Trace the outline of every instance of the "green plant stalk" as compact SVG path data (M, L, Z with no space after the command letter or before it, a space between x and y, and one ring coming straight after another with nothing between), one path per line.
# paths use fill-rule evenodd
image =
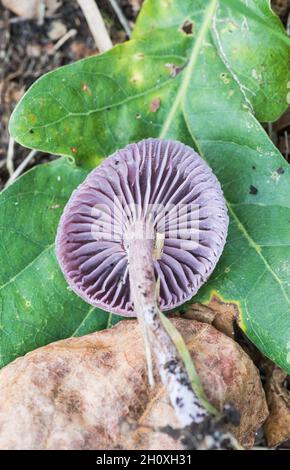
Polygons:
M208 400L205 394L201 383L188 349L182 336L173 324L159 309L159 315L161 319L163 325L174 344L185 366L192 388L194 391L203 407L211 414L217 416L220 414L212 404Z

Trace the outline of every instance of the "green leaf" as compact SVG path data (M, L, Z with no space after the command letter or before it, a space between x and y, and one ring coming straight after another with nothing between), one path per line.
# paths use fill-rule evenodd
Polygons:
M262 351L290 373L290 322L289 299L290 248L289 167L272 143L252 113L252 107L261 114L261 100L244 91L249 79L250 67L261 67L261 59L246 54L243 59L254 62L245 66L246 76L242 77L239 62L221 53L212 22L217 1L203 2L187 0L147 0L140 15L133 40L101 56L89 58L51 73L39 80L29 91L15 110L10 127L12 135L20 142L27 146L65 155L74 155L79 163L89 166L94 165L106 155L130 142L149 136L178 139L196 148L213 169L221 182L228 205L230 217L228 241L221 259L213 275L195 299L207 304L215 301L233 304L239 315L239 322L246 333ZM256 25L249 33L250 39L243 33L240 38L246 46L257 41L256 51L265 58L268 52L275 55L265 62L265 86L260 83L255 90L257 96L261 95L263 86L267 93L266 102L268 116L281 112L284 93L280 85L288 75L288 64L282 66L280 46L274 52L268 40L262 39L260 26ZM267 70L275 63L279 63L279 75ZM152 111L151 101L160 103L159 109ZM223 37L222 48L230 47ZM220 10L216 18L225 21ZM10 314L9 309L4 308L7 319ZM48 322L47 309L42 312ZM218 37L223 34L218 27ZM271 83L271 72L275 84ZM55 282L55 290L60 286Z
M211 27L213 39L219 55L228 69L224 76L224 80L227 81L228 74L233 76L245 97L247 103L260 121L275 121L288 106L286 97L289 91L288 80L289 76L288 72L290 41L279 18L272 11L268 0L221 0ZM170 27L183 24L186 18L192 22L192 6L189 1L178 5L175 1L171 6L172 18L164 9L163 2L146 1L138 20L137 25L134 31L134 38L140 38L165 26ZM196 11L200 8L204 11L204 2L195 2ZM193 32L196 27L193 21Z
M69 290L57 263L54 252L54 239L60 215L73 189L84 179L86 172L77 168L65 158L52 163L41 165L30 171L0 195L0 260L0 367L19 356L35 348L53 341L71 336L77 336L107 327L109 322L116 321L117 317L112 319L110 314L90 306L77 297Z
M248 6L248 0L220 0L223 5L227 5L233 10L235 10L240 13L246 18L251 19L258 23L264 28L266 28L266 33L270 34L280 41L284 42L286 46L290 46L290 38L286 34L284 30L283 26L279 19L276 15L271 8L271 0L255 0L255 2L251 1L251 7Z
M257 0L250 2L251 9L239 0L222 0L222 3L227 4L233 8L224 7L220 8L213 24L214 39L220 55L226 64L229 71L234 76L246 98L251 104L258 121L275 121L287 107L288 78L287 69L289 61L289 54L290 40L286 35L283 25L270 8L268 2L264 0ZM282 39L287 39L288 47Z

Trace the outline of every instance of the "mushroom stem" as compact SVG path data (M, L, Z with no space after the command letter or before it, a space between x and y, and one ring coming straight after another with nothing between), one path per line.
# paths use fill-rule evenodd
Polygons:
M201 404L199 399L193 390L185 366L180 357L174 343L165 329L160 316L157 298L157 293L155 276L154 271L153 256L155 240L154 231L150 224L142 221L136 221L131 228L130 235L126 245L128 254L130 287L135 310L137 317L142 329L147 330L150 345L154 354L162 381L166 389L175 410L176 415L182 426L188 426L194 423L200 423L209 415L208 410Z

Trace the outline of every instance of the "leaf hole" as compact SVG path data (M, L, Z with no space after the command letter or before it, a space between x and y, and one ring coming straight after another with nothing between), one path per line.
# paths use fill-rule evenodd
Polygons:
M255 186L251 185L250 187L250 191L249 191L251 195L256 195L258 192L258 190Z
M276 172L280 175L284 174L285 172L285 171L282 167L278 167L280 168L277 168Z
M181 27L181 31L185 34L188 35L192 35L193 33L193 22L187 19L188 20L185 20Z

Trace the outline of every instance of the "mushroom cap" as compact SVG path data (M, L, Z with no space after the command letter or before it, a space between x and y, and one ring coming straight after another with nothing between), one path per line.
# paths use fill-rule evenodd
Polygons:
M190 299L210 276L222 252L226 239L228 224L227 210L220 184L210 168L194 150L180 142L156 139L146 139L117 151L90 173L86 179L73 193L63 212L59 225L56 242L56 254L62 270L71 288L87 302L97 307L125 316L135 316L134 308L130 293L128 259L125 242L135 221L150 220L158 243L158 237L165 243L154 261L155 276L160 278L160 307L163 311L172 309Z

